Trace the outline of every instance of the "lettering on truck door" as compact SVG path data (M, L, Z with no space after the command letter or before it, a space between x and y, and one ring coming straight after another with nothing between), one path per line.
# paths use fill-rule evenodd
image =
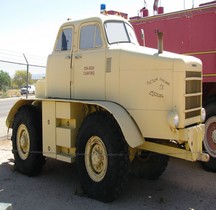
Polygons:
M75 98L82 99L105 99L105 57L106 49L105 49L101 35L101 30L99 25L95 23L91 23L89 24L85 24L80 27L78 51L74 53L74 57L75 75L75 85L74 90Z

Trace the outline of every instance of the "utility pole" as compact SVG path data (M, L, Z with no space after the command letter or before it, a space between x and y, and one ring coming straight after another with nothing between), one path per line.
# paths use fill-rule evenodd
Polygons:
M25 59L27 66L27 73L26 86L26 98L28 98L28 91L29 77L28 79L29 71L29 64L27 59L24 53L23 54L23 55Z

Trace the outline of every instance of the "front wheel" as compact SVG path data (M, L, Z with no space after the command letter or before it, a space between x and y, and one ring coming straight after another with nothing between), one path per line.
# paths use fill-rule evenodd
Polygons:
M12 142L14 157L15 164L15 168L20 172L29 176L34 176L38 174L41 170L44 164L45 160L44 156L42 154L42 133L41 118L41 114L35 106L22 106L17 113L15 117L13 125Z
M79 172L80 181L85 193L90 197L104 202L110 202L117 198L122 191L126 184L128 177L129 171L129 167L128 146L124 138L120 128L117 123L113 117L110 113L106 112L99 111L91 114L86 118L81 127L77 139L76 159L78 174Z

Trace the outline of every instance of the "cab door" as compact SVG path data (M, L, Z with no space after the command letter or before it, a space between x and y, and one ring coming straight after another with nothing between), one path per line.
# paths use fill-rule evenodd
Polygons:
M71 64L72 54L73 31L73 27L64 27L66 28L61 28L59 32L53 53L48 57L47 70L46 76L47 84L47 96L49 97L66 98L71 98L71 68L72 62Z
M79 43L78 49L74 54L74 58L73 62L74 66L74 97L77 99L105 99L105 77L106 75L105 68L106 50L102 40L100 24L90 22L92 23L84 24L80 27L79 34Z

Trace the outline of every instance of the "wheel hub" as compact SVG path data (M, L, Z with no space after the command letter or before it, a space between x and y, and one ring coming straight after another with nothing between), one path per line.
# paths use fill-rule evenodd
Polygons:
M102 171L104 163L103 164L104 158L102 152L103 154L103 152L99 145L95 145L97 146L94 146L92 150L92 154L91 159L92 165L95 171L99 173Z
M214 131L212 133L212 139L215 144L216 144L216 129L214 127Z
M20 147L25 154L27 151L28 146L28 142L27 135L25 131L23 131L21 136L20 143Z

